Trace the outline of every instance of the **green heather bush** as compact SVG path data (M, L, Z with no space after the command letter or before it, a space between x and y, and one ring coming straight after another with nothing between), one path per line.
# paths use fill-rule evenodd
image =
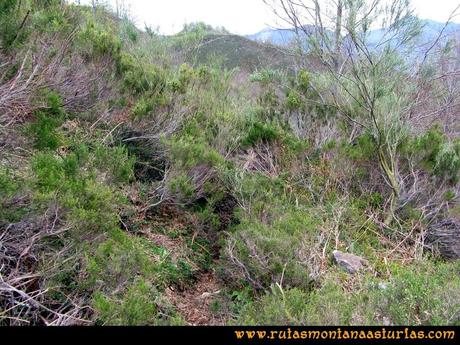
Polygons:
M453 184L458 183L460 168L460 140L458 139L451 141L448 139L439 126L435 125L425 133L406 144L406 146L402 148L403 153L414 154L419 159L418 163L427 170L440 178L445 179Z
M16 204L14 200L17 195L23 194L24 186L24 180L7 168L6 169L0 166L0 226L5 223L11 222L12 223L20 221L25 214L29 211L27 207L24 207L20 204Z
M137 42L139 38L139 34L138 30L135 25L131 22L127 20L123 20L122 25L122 30L121 35L122 37L126 37L130 42L135 43Z
M233 228L231 238L227 241L234 244L233 248L227 248L224 254L224 269L229 276L242 274L241 267L236 266L232 256L236 257L245 267L246 278L257 288L267 288L272 284L279 281L283 275L283 286L308 288L311 281L309 276L310 268L305 260L308 256L309 246L314 240L316 233L317 222L312 215L308 215L304 212L288 210L284 210L279 216L266 224L253 219L242 219L240 224Z
M245 138L242 141L243 147L253 146L259 142L269 143L276 140L280 138L280 131L278 127L274 125L267 123L254 122L249 128Z
M60 188L65 188L65 184L62 183L65 177L65 173L61 159L57 157L53 154L49 152L40 152L35 155L32 160L32 169L35 175L36 179L35 181L37 189L41 192L45 193L57 190Z
M0 194L3 200L3 198L5 198L10 197L19 190L19 186L18 182L13 174L10 170L6 168L0 167Z
M117 195L112 189L104 185L95 182L91 180L80 182L71 185L71 189L62 197L62 205L70 210L69 211L67 219L72 228L72 234L78 239L90 238L100 233L111 230L118 225L117 206L122 204Z
M56 92L48 91L41 97L44 98L47 105L47 107L36 111L36 121L28 127L28 131L34 136L36 148L42 150L46 149L55 150L62 144L62 138L56 129L63 123L65 115L62 108L63 104L62 98Z
M47 148L53 150L57 149L61 145L62 141L61 137L55 129L62 123L62 119L52 116L45 112L41 111L36 111L36 122L31 125L30 128L31 133L35 136L35 144L36 148L42 150Z
M269 69L264 69L255 71L250 77L251 82L258 82L263 86L265 87L272 83L279 81L281 81L284 77L284 73L278 70L271 69L267 68Z
M67 13L61 9L61 4L59 0L53 1L42 2L42 6L37 6L36 12L33 15L33 20L32 25L35 31L37 31L50 34L55 33L61 33L59 34L69 33L72 29L75 24L69 21L73 18L69 18Z
M158 316L158 309L154 301L158 296L158 292L152 287L150 283L140 280L128 288L128 289L122 297L118 299L114 299L106 296L100 293L96 293L93 297L95 311L97 316L96 324L109 325L122 325L129 326L154 325Z
M98 145L91 151L84 145L77 145L74 152L69 152L65 155L60 156L49 151L39 152L32 157L32 170L34 174L33 182L36 189L35 198L39 203L46 203L55 199L67 210L66 218L72 229L72 233L77 239L94 236L99 233L108 231L116 227L118 223L117 208L123 201L119 194L113 190L110 184L120 183L129 181L133 176L133 170L134 160L129 157L124 147L109 147L102 145ZM106 184L99 182L96 177L104 173L106 177Z
M175 164L185 169L188 169L200 165L206 165L210 167L215 167L225 163L224 162L223 158L219 153L200 138L195 138L187 136L173 138L168 144L171 154L171 158Z
M303 105L302 100L297 92L292 90L288 92L286 99L286 108L291 111L294 111L299 109Z
M238 322L245 324L292 324L315 325L360 324L367 325L389 323L396 325L432 325L459 324L460 318L458 312L460 304L459 294L460 279L458 274L460 268L458 263L435 263L428 261L415 262L407 267L401 267L395 266L392 271L392 278L388 281L384 281L368 276L361 276L353 284L352 290L347 290L344 286L350 278L342 271L328 277L321 287L309 293L294 289L281 290L277 287L273 287L271 292L261 297L258 301L248 304L241 312Z
M24 8L20 8L21 1L17 0L0 1L0 27L2 28L0 31L0 46L2 49L9 50L13 45L20 46L27 38L30 33L29 27L21 27L21 24L26 15Z
M96 325L172 325L190 322L188 310L178 301L187 296L199 297L203 285L210 294L200 306L208 321L249 325L262 324L344 325L353 324L460 325L460 262L443 260L426 252L431 248L420 245L420 238L432 232L430 226L448 218L453 225L459 216L458 191L460 164L460 142L446 122L427 130L415 123L413 130L406 118L421 84L432 106L443 104L435 95L447 96L442 78L426 84L421 78L433 79L437 74L435 65L413 79L399 54L384 50L364 56L355 50L357 59L347 60L339 76L328 68L302 69L271 47L243 39L202 23L187 24L181 33L171 36L139 31L128 18L118 19L103 6L82 6L58 0L0 0L0 93L8 99L0 115L0 225L1 253L2 280L23 292L39 298L40 306L26 302L22 293L0 293L0 324L56 324L58 316L49 309L84 319ZM351 276L335 263L331 254L335 248L366 258L367 268ZM101 91L85 112L77 111L82 95L71 88L96 77ZM312 49L304 62L329 61L329 55L316 60ZM62 52L61 67L47 61ZM32 286L13 277L35 277ZM41 60L41 52L49 42L55 43ZM24 114L15 114L14 110L32 108ZM35 87L52 83L53 90ZM68 65L79 60L84 66ZM83 75L97 69L98 75ZM343 16L354 14L350 7Z
M108 147L108 146L99 144L94 148L95 166L99 169L108 172L111 176L112 181L117 183L128 182L134 177L134 168L135 158L129 156L127 148L123 146Z
M257 301L248 303L241 311L240 317L236 324L245 325L294 325L304 324L306 316L306 305L309 299L309 294L297 288L283 290L274 285L268 292Z
M296 84L297 84L298 89L304 93L306 93L309 91L310 87L311 77L308 71L304 70L300 70L297 76Z
M155 270L153 262L149 258L147 250L138 239L131 237L115 227L108 231L109 238L101 243L95 248L94 252L90 252L86 259L88 276L85 283L89 286L96 286L102 282L105 293L109 293L120 284L132 283L136 275L147 276L151 276Z
M88 19L88 21L83 29L78 32L78 41L84 54L89 58L99 58L107 56L118 60L121 48L121 42L119 38L109 29L101 27L99 24L94 23L92 19Z
M357 161L367 161L375 159L377 147L374 137L371 134L365 133L356 138L351 144L343 143L342 145L342 149L347 156L351 159Z
M192 199L196 191L195 187L192 183L190 178L185 174L181 174L168 180L168 190L180 200L186 201Z
M152 97L154 98L159 96L164 92L167 85L167 71L136 56L124 51L122 51L118 56L116 63L116 70L122 82L122 88L123 92L136 96L145 95L147 98L142 101L146 103L138 106L141 114L146 107L147 102L152 101Z
M173 92L185 93L187 90L189 85L195 77L195 71L190 66L186 64L182 64L179 68L178 73L177 79L176 79L172 81L170 86Z

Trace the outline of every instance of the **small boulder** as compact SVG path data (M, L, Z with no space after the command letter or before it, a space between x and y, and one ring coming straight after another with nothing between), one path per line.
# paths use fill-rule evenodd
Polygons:
M352 254L346 253L336 250L334 250L333 253L334 258L338 265L345 269L348 273L353 274L364 267L366 264L367 266L367 261L364 259L358 256Z

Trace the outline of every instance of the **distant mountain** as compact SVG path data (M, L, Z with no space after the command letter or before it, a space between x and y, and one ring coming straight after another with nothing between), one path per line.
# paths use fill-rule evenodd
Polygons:
M449 23L446 27L444 22L442 23L431 20L422 20L422 29L420 34L417 40L418 45L421 51L430 47L439 36L439 44L445 44L449 39L454 38L460 39L460 24L456 23ZM384 33L386 32L382 29L378 29L370 32L367 38L370 47L375 47L385 40Z
M256 33L245 37L255 41L286 47L295 42L296 36L294 29L274 29L268 28ZM420 46L428 45L436 39L446 23L437 22L429 19L426 19L422 21L422 30L418 39ZM448 39L455 37L460 40L460 23L449 23L444 30L443 34L440 41L442 43L446 43ZM375 47L383 40L384 30L380 29L369 31L368 40L369 47ZM315 27L310 25L307 28L312 31Z
M271 44L281 46L287 46L295 41L296 35L295 31L291 29L273 29L267 28L257 33L250 35L245 36L254 41Z
M224 68L231 69L237 67L249 73L261 68L269 68L288 69L294 65L294 58L289 54L283 48L265 44L261 42L251 40L245 37L229 34L210 34L205 37L201 43L196 48L194 56L195 62L206 64L218 60Z

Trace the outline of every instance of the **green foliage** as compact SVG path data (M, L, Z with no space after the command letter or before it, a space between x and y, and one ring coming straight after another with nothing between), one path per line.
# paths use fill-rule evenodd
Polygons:
M292 90L288 92L286 100L286 108L291 111L294 111L299 109L302 105L302 101L300 97L296 91L292 91Z
M33 113L33 122L24 126L35 148L13 153L16 141L5 135L0 145L10 151L0 162L0 226L11 223L17 226L56 215L55 233L37 238L30 250L37 260L40 280L46 287L45 306L58 309L71 298L91 305L96 325L158 325L184 322L165 298L164 288L192 289L198 273L218 271L224 296L213 300L212 308L245 324L433 324L458 323L460 281L458 263L431 262L426 258L401 268L394 263L400 256L396 234L418 225L414 234L426 231L420 208L410 203L398 209L399 230L393 237L372 220L381 218L388 192L380 177L373 179L373 166L377 164L377 141L392 145L400 176L411 176L406 169L425 169L430 178L423 181L431 188L450 183L443 196L453 218L460 214L455 204L460 160L460 141L450 138L437 126L412 139L398 119L408 90L398 84L404 71L402 60L384 51L385 59L368 70L358 68L353 72L375 88L376 125L369 122L356 94L342 94L339 86L326 79L323 71L300 70L297 74L274 68L287 62L265 47L200 23L189 25L176 37L164 37L151 31L145 37L129 20L119 21L101 8L93 17L90 7L63 5L58 1L0 1L0 42L3 54L12 64L1 71L3 85L18 73L22 59L15 59L16 50L34 52L47 37L67 38L75 29L76 35L62 61L67 69L71 52L97 68L108 68L99 81L110 84L111 100L103 100L85 113L66 114L61 96L53 91L31 92L40 109ZM365 257L373 270L350 276L328 261L328 254L338 247ZM339 111L321 98L333 88L337 93L336 101L348 103L339 110L350 118L364 122L369 129L359 134L340 118L331 120ZM149 134L164 134L160 141L140 140L124 146L126 135L145 137ZM122 119L123 127L116 126L110 117L100 116L106 108L116 116L131 112L132 118ZM242 76L260 66L248 79L258 84L256 98ZM133 174L140 165L148 167L150 173ZM261 62L258 52L279 61ZM245 73L220 67L242 65ZM34 320L51 314L37 309ZM409 246L415 239L409 236L402 244ZM15 131L15 123L1 132ZM24 72L34 67L26 60ZM25 315L12 315L11 320L20 320ZM158 191L165 192L155 206ZM25 40L33 31L35 42ZM174 66L174 60L190 62ZM65 89L66 101L73 95ZM235 55L220 54L217 48ZM67 85L73 85L72 72Z
M403 152L412 153L416 155L419 159L419 164L427 169L435 175L448 181L453 184L458 183L460 168L460 140L450 141L444 134L439 126L434 126L428 131L407 144L402 148Z
M248 303L242 310L237 323L243 325L282 325L303 324L306 317L306 305L309 299L309 294L299 289L295 288L284 291L277 286L272 286L271 291L262 297L256 302Z
M135 158L129 156L126 147L122 146L109 147L105 145L97 144L94 151L95 161L95 166L102 171L108 171L112 177L112 181L117 183L128 182L134 177L134 168Z
M19 190L19 185L15 177L9 169L0 167L0 194L2 198L5 198L10 197Z
M47 148L53 150L57 149L61 145L62 140L58 133L57 133L56 129L61 123L61 119L59 118L49 116L46 112L41 111L37 111L36 115L37 119L36 122L31 125L30 128L31 133L35 136L35 144L36 148L42 150Z
M304 92L302 93L306 93L309 91L310 87L311 78L309 72L305 70L300 70L297 76L297 85L300 91Z
M172 91L184 94L187 90L187 88L192 81L197 78L204 80L207 78L207 73L205 68L200 68L198 72L191 67L187 64L182 64L179 68L176 79L170 80L169 87Z
M375 139L371 134L367 133L363 133L355 139L351 144L343 143L342 148L345 154L350 158L356 161L371 160L375 158L377 150L377 145Z
M28 129L35 139L35 144L36 148L42 150L47 149L54 150L58 148L62 142L62 138L57 131L57 129L62 123L64 119L64 112L62 108L63 104L62 99L59 94L49 90L43 97L47 104L47 108L36 111L36 122L31 124Z
M65 169L64 171L62 160L58 158L51 153L39 153L33 157L32 163L32 167L34 174L35 172L37 189L42 192L50 192L59 189L61 186L61 182L65 176Z
M21 204L17 205L15 201L16 196L23 194L24 186L24 180L7 168L3 168L0 164L0 226L5 223L12 223L20 221L22 218L29 210Z
M251 74L250 79L252 82L256 82L260 83L263 87L266 87L271 84L277 82L279 82L284 79L285 76L283 72L279 70L269 69L271 68L265 68L267 69L256 70L255 72Z
M317 223L317 220L303 212L284 209L279 218L272 220L271 224L266 224L253 219L242 219L240 224L235 227L232 232L231 241L234 245L233 249L224 253L225 274L231 276L236 284L235 278L241 275L241 267L233 265L235 261L230 259L233 256L237 257L239 262L246 268L246 277L257 288L266 288L283 278L283 285L289 287L302 287L308 289L310 282L310 268L306 262L302 262L298 258L308 254L304 252L303 244L313 240Z
M121 49L121 40L113 33L95 23L90 18L84 28L78 32L78 40L84 53L90 58L99 58L107 56L116 59L118 59Z
M33 183L36 190L35 199L38 203L46 203L56 199L67 211L67 221L71 226L73 236L77 239L93 236L95 234L105 232L117 227L118 220L117 207L124 202L112 188L111 184L127 182L133 177L133 171L134 159L129 157L124 147L109 147L99 144L91 150L84 144L72 146L73 150L62 156L54 154L50 151L38 152L32 159ZM97 180L97 176L103 173L106 177L106 185Z
M124 52L120 54L120 55L116 65L117 67L117 71L122 78L122 85L124 92L136 95L140 95L148 92L150 95L161 94L166 86L166 78L163 71L156 66L151 64L141 62L128 53Z
M102 282L104 290L107 293L114 289L120 284L132 283L135 276L134 272L142 276L151 276L154 271L154 266L147 253L147 248L143 246L141 242L114 227L107 233L111 236L106 240L99 244L95 250L90 252L92 254L87 256L87 268L88 276L85 283L88 287L96 286Z
M62 9L61 4L59 0L55 0L51 1L46 1L41 3L41 5L37 6L36 10L33 16L32 26L34 30L39 32L48 34L53 33L58 33L63 34L68 33L72 30L75 23L70 22L72 18L69 18L68 13Z
M153 325L158 315L158 309L155 303L158 293L149 283L140 279L135 284L131 285L122 297L114 300L101 293L95 293L93 297L93 304L98 320L96 323L100 323L104 325L124 325L128 326L149 325Z
M25 29L23 24L29 15L29 12L26 12L24 8L21 8L21 1L17 0L4 0L0 2L0 27L2 28L0 31L0 47L6 50L10 49L14 45L19 45L25 41L30 32L27 27Z
M91 180L81 181L69 184L67 192L61 196L63 206L69 209L68 221L72 228L72 234L77 239L84 239L110 230L116 227L118 223L117 206L122 204L112 189L104 185L95 182Z
M178 48L184 49L192 47L204 39L207 35L214 34L227 34L226 30L223 28L215 28L202 22L195 22L191 23L184 24L183 30L176 35L175 36L173 41L175 46Z
M200 165L206 165L210 167L215 167L226 163L220 153L208 145L205 141L200 138L194 138L190 136L183 136L181 137L176 137L168 142L173 162L184 169L188 169Z
M278 127L269 123L254 122L251 125L245 137L242 141L243 147L253 146L258 143L261 142L269 143L276 140L280 138L280 131Z
M393 272L394 276L388 288L384 290L376 299L376 304L380 304L380 309L396 324L416 324L429 325L458 324L460 320L458 313L459 303L460 280L459 277L460 268L458 262L448 263L435 263L429 262L415 262L412 267L395 267Z
M126 20L123 21L122 32L122 36L125 36L130 42L135 43L138 41L139 37L139 32L135 25L131 22Z
M195 188L188 176L184 174L182 174L170 179L168 182L168 189L180 200L188 200L192 198L195 192Z
M254 303L249 303L242 311L238 322L244 324L296 324L313 325L362 324L366 325L381 324L385 321L397 325L433 325L458 324L460 320L458 315L459 299L459 292L458 263L445 263L417 262L408 267L395 267L390 282L382 282L370 277L361 277L359 281L354 283L352 291L346 291L342 285L348 283L346 275L338 274L330 276L319 289L313 291L309 294L297 289L281 290L277 287Z

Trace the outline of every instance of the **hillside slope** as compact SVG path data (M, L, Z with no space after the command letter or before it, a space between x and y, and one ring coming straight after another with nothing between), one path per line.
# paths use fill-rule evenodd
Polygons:
M320 70L296 69L296 73L285 73L294 63L283 51L233 35L207 34L194 29L171 38L138 31L131 21L117 19L103 8L93 9L56 1L18 1L0 2L0 325L220 325L224 324L329 325L432 325L460 323L459 199L460 139L454 135L449 124L459 118L456 103L442 103L457 80L407 78L405 65L391 65L378 80L369 80L378 92L379 112L392 115L400 95L417 100L403 127L398 145L382 146L375 132L355 125L366 120L366 109L347 94L331 93L336 81ZM396 199L384 169L391 152L400 189ZM417 123L415 115L428 103L427 111L443 115L430 122ZM388 137L394 137L394 126L386 126ZM246 72L237 76L234 66Z
M252 41L242 36L227 34L208 34L194 47L193 54L193 58L197 62L203 64L208 64L216 62L224 68L231 69L238 68L244 70L249 73L251 73L258 69L269 68L290 70L295 64L295 57L288 51L278 47Z

